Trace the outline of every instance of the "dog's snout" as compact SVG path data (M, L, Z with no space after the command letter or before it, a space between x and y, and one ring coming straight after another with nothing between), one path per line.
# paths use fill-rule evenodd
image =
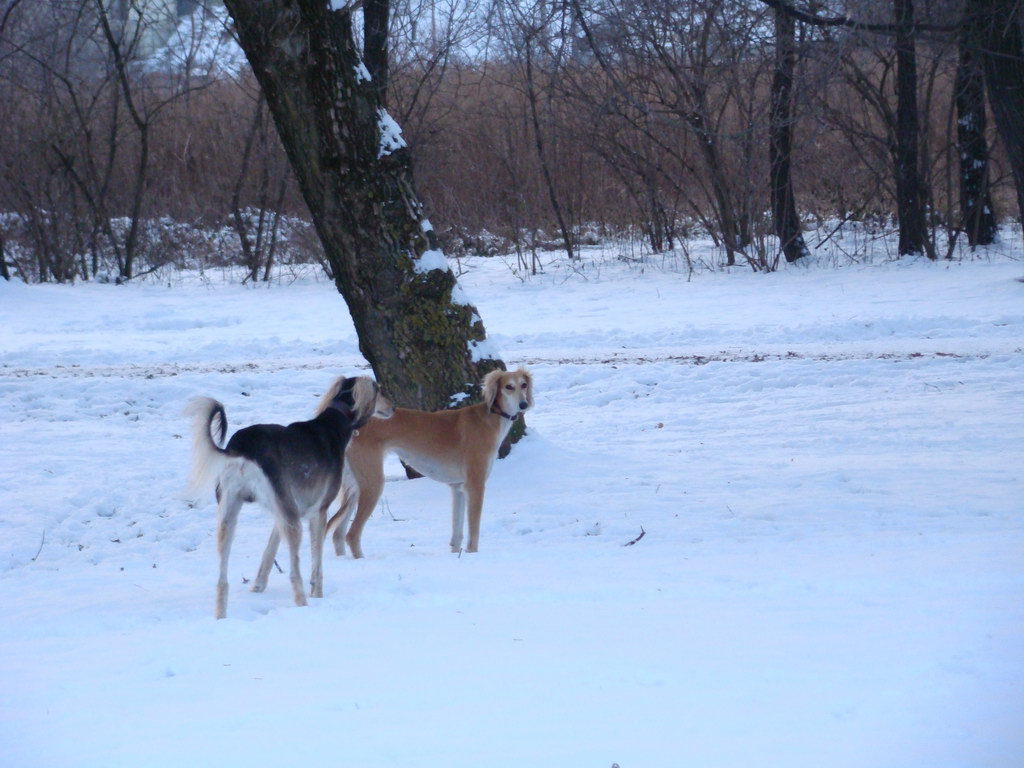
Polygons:
M528 402L524 400L525 401L520 401L519 406L520 410L526 410L528 407Z

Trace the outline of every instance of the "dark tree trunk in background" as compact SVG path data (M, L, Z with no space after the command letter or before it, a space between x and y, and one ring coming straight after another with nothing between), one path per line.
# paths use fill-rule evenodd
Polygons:
M1006 151L1017 189L1018 212L1024 225L1024 45L1019 19L1018 0L968 0L969 16L973 14L973 31L983 63L985 81L990 104L1000 138Z
M255 283L258 279L260 263L260 255L258 245L255 249L249 234L249 228L241 207L241 196L248 172L252 151L259 128L260 123L263 118L262 113L264 101L261 94L254 111L252 122L243 147L239 171L234 187L231 200L232 219L247 268L249 272L247 279Z
M388 127L390 119L382 108L378 85L368 77L353 36L352 9L330 10L327 0L225 0L241 44L262 89L329 262L337 286L347 302L359 338L360 348L386 392L401 406L435 410L451 407L454 395L475 394L475 384L485 372L504 364L488 351L483 323L475 308L464 299L435 242L414 189L409 152Z
M919 149L919 121L917 99L917 80L913 0L894 0L895 22L895 46L897 62L897 111L895 167L899 240L898 250L900 255L928 253L930 259L935 257L928 240L924 207L925 197L920 172Z
M792 263L807 255L807 248L804 242L792 184L791 161L793 134L792 94L796 58L795 41L795 24L792 18L783 11L776 8L774 13L776 52L771 94L770 152L771 198L774 228L787 262Z
M528 37L525 42L525 62L526 88L534 136L534 143L550 203L561 233L563 246L570 261L578 259L578 255L575 251L572 235L560 205L545 146L544 133L542 129L539 114L538 99L533 64L533 39Z
M697 106L685 116L688 125L696 137L710 177L713 196L713 203L717 213L723 244L726 250L727 266L734 266L736 262L736 252L742 252L748 243L741 241L740 228L732 201L730 197L725 167L721 160L716 139L706 127L710 121L706 118L709 113L704 92L699 90L693 100Z
M971 27L976 23L969 11L959 41L959 53L955 89L957 117L957 146L959 166L959 186L961 221L971 247L990 245L994 241L997 231L997 224L992 203L988 170L989 150L986 135L987 122L984 95L984 81L980 58L976 49L971 44Z

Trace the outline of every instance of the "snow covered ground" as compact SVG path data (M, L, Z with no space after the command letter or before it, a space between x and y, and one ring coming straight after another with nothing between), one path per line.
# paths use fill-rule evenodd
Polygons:
M0 286L0 766L247 766L318 765L599 768L759 767L868 768L1024 766L1024 283L1024 264L1002 257L961 263L889 263L789 270L771 275L643 269L603 257L580 270L553 264L548 273L522 282L498 259L468 260L462 280L509 365L528 364L538 387L529 436L494 472L487 489L480 554L449 554L448 489L428 480L406 481L392 462L385 497L363 536L366 560L327 557L325 598L295 609L286 577L275 573L266 594L248 592L270 523L259 509L244 510L233 552L228 620L212 619L216 566L213 499L192 506L181 498L190 449L181 407L197 393L223 400L231 426L306 418L333 376L365 370L346 308L330 283L311 276L265 288L187 275L141 285Z

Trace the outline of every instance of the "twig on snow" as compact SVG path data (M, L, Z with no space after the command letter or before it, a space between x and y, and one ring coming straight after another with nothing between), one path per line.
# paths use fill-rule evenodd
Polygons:
M39 556L45 543L45 530L44 528L42 535L40 544L38 549L35 555L31 559L32 562L35 562Z
M391 510L390 505L386 497L382 497L381 506L388 514L392 521L397 522L405 522L405 519L401 519L394 516L393 512Z
M645 536L646 532L641 525L641 531L639 535L635 538L629 541L623 545L625 547L632 546L639 542L644 536Z

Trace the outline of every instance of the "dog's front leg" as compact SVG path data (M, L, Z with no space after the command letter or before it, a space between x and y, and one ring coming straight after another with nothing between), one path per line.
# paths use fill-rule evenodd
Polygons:
M260 567L250 591L259 593L264 591L267 586L270 572L274 563L280 540L280 535L275 524L270 534L266 548L262 558Z
M467 499L464 484L451 484L452 502L452 533L450 541L451 552L457 553L461 550L463 537L463 529L466 512L466 503Z
M484 484L481 482L467 481L465 488L467 500L468 540L466 551L473 554L478 551L484 492Z

